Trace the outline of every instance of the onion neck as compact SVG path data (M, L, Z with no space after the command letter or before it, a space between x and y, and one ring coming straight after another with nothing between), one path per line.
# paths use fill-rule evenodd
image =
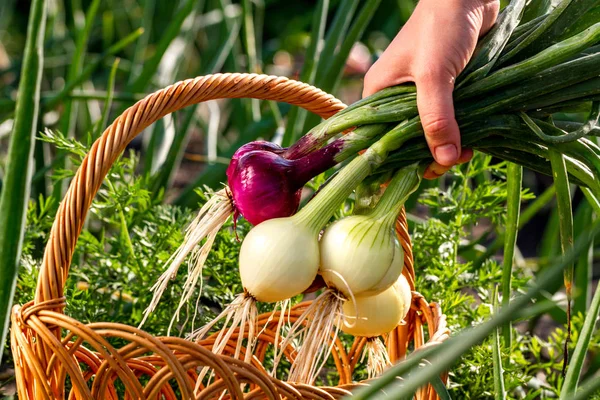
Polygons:
M393 224L407 199L418 187L425 169L426 165L415 163L398 171L390 182L383 195L375 207L367 215L375 219L383 220L386 223Z
M320 174L331 168L337 164L336 156L341 150L343 143L336 141L301 158L292 161L294 169L293 183L299 188L305 185L310 180Z
M338 175L327 185L304 207L292 217L299 223L307 226L317 234L326 224L353 190L369 175L384 162L390 152L400 147L407 139L421 134L422 130L419 119L415 118L401 123L387 133L361 155L357 157L339 171Z
M328 184L304 207L295 215L291 218L295 219L299 223L307 226L317 234L320 230L329 220L339 208L340 206L359 183L368 176L371 170L371 164L369 161L369 157L365 157L365 155L359 156L350 162L347 166L340 170L339 174Z

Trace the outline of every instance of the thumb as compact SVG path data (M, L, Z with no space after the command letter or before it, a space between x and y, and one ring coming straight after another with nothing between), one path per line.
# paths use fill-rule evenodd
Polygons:
M453 166L459 160L461 147L459 127L455 119L452 93L454 87L452 79L441 74L431 74L422 78L416 79L417 93L417 105L426 139L435 161L442 166Z

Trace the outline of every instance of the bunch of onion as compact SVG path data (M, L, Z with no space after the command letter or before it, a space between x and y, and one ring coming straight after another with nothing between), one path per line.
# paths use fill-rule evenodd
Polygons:
M222 353L231 337L237 332L238 339L234 356L238 357L244 340L246 340L246 361L250 360L256 334L257 301L279 304L285 310L285 303L309 288L320 271L333 288L321 296L321 303L333 311L328 323L333 327L335 315L340 315L342 300L351 297L353 292L360 294L375 294L388 288L398 279L403 267L403 252L392 231L401 203L417 186L424 167L418 168L416 164L402 170L391 182L381 200L370 215L354 217L360 219L360 229L378 239L376 247L363 247L362 261L373 262L368 252L373 251L381 254L377 265L380 270L367 277L368 285L360 284L360 277L342 276L342 284L333 275L340 275L338 269L344 268L333 261L327 263L331 246L323 248L322 244L330 242L327 230L319 242L319 233L354 189L382 163L390 152L399 146L396 136L406 126L412 125L408 123L400 123L398 128L387 133L360 155L356 157L345 167L304 207L293 216L266 220L253 228L244 239L240 250L239 269L244 291L213 321L192 334L192 338L203 338L219 321L224 321L224 327L214 341L213 352ZM347 285L344 289L337 290L338 285ZM378 232L383 232L384 238L377 236ZM318 330L321 336L326 330ZM339 301L333 300L339 294ZM342 226L347 221L341 220Z
M456 115L462 132L464 145L550 175L552 171L549 160L550 151L562 154L571 181L581 186L594 205L598 205L600 166L600 147L584 136L598 134L596 126L600 109L600 79L597 72L600 67L600 48L594 47L600 40L600 24L592 19L590 2L577 2L564 1L551 13L529 24L518 26L525 2L513 1L506 9L493 30L482 41L474 58L457 81L455 96ZM316 127L292 147L282 152L283 156L302 158L340 132L330 128L337 125L343 128L385 125L389 131L370 150L379 145L388 150L371 170L377 174L387 169L394 170L412 163L431 160L416 110L416 96L414 86L409 84L385 90L352 106L339 115ZM304 338L291 379L310 381L316 372L311 365L314 361L316 335L310 335L310 325L302 334ZM588 120L580 125L565 122L552 118L556 112L589 110ZM351 292L332 268L330 273L323 274L327 283L346 298ZM328 289L314 305L325 301L334 304L342 298ZM316 317L307 310L306 320L318 321ZM328 341L323 339L320 345L325 346Z
M411 83L384 90L358 102L314 128L288 149L257 142L244 146L235 156L228 171L229 188L225 188L207 203L157 287L156 303L169 278L176 273L178 266L203 238L208 239L197 253L200 261L192 269L190 282L196 282L215 234L224 222L237 211L257 225L244 240L240 260L241 276L250 298L267 301L281 301L301 292L316 270L314 250L318 248L316 237L333 213L363 178L386 170L396 171L406 165L431 161L416 108L416 89ZM547 174L553 173L548 160L550 152L559 152L563 157L571 182L578 184L594 205L599 205L600 148L585 136L597 134L596 124L600 113L600 47L600 24L593 8L596 2L564 0L550 13L525 24L520 24L526 0L514 0L505 8L496 25L480 42L473 58L456 82L455 97L455 112L461 130L463 145ZM369 149L344 167L330 183L297 214L289 218L279 218L294 214L298 207L299 191L308 179L355 155L360 149ZM589 111L588 121L579 125L555 118L565 111ZM292 273L286 263L297 266L296 254L283 254L284 250L312 258L302 261L303 267ZM294 289L284 293L277 288L287 281L294 281ZM271 287L274 293L263 295L261 289ZM352 134L334 138L352 128ZM243 260L256 260L252 268ZM298 234L284 233L285 229L296 230ZM278 247L273 241L288 243ZM189 294L194 285L186 284ZM307 275L296 280L303 271Z

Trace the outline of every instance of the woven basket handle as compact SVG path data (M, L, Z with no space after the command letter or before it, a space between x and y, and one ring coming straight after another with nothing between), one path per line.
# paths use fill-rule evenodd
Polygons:
M327 118L346 107L340 100L312 86L282 77L252 74L233 73L209 75L179 82L149 95L129 108L112 123L92 146L71 182L64 199L59 208L50 233L38 279L35 298L35 304L61 309L64 287L77 240L92 202L111 166L122 153L129 142L147 127L166 115L191 105L210 100L225 98L250 98L272 100L299 106L322 117Z

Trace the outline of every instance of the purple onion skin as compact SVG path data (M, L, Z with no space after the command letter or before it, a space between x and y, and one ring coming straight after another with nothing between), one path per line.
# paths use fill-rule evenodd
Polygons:
M239 159L241 157L245 154L251 151L260 150L271 152L277 154L283 154L287 150L274 143L266 141L254 141L245 144L238 148L232 157L230 163L226 172L228 179L230 179L230 171L235 170Z
M309 180L337 164L335 157L341 149L341 143L333 143L296 160L289 160L280 155L285 150L276 145L268 146L263 143L255 144L250 143L238 149L227 170L228 183L231 190L235 209L252 224L256 225L268 219L291 216L297 211L300 201L301 189Z
M268 219L293 215L296 211L299 204L301 191L296 184L290 182L293 178L293 164L279 155L263 150L255 150L246 153L237 159L237 164L228 174L228 179L235 207L251 224L256 225Z
M317 140L314 136L307 134L302 137L295 143L284 151L283 156L288 159L298 159L305 156L309 154L316 149L321 145L321 141Z

